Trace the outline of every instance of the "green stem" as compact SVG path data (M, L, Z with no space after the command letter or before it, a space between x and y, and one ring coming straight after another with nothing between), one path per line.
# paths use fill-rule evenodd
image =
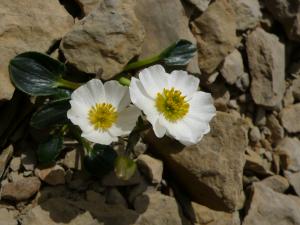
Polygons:
M59 79L57 83L57 87L63 87L71 89L76 89L82 85L82 83L78 83L66 80L62 78L60 79Z
M127 78L123 77L120 77L118 81L119 81L119 83L125 86L130 86L130 84L131 80Z
M161 60L161 54L159 54L159 55L148 58L146 58L146 59L131 63L126 66L123 71L124 72L131 70L140 68L148 65L151 64L155 63Z

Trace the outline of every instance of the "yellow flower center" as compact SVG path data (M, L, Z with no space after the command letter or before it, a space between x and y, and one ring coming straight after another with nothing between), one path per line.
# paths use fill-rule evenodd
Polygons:
M97 130L104 131L108 129L116 122L118 115L116 110L115 107L110 104L106 103L100 103L102 104L97 104L90 109L88 114L88 118L90 122L93 126L95 130Z
M185 96L182 95L181 91L180 91L173 88L169 89L164 89L162 93L158 93L156 99L156 107L159 112L163 114L166 119L172 122L176 122L176 121L181 119L188 113L189 107L189 103L185 100Z

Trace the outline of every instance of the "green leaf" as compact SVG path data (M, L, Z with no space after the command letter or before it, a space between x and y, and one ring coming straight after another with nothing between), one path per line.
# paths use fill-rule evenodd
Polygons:
M35 96L43 96L57 94L59 91L58 86L58 82L61 78L65 71L65 66L58 61L53 59L47 55L36 52L26 52L18 55L10 61L9 68L10 75L11 79L18 89L28 94Z
M67 99L63 99L51 102L47 104L42 107L36 112L33 115L29 124L33 127L37 129L41 129L49 127L54 125L67 123L66 122L68 121L67 116L67 112L70 108L71 107L69 101L68 97Z
M197 49L197 48L194 44L189 41L185 40L179 40L161 53L161 59L162 57L164 63L169 66L183 66L188 64L191 59L195 56Z
M123 156L119 156L116 160L115 165L115 172L117 176L118 177L123 180L128 180L134 175L136 171L136 166L137 168L135 161L127 157Z
M57 157L60 153L63 148L63 137L61 136L51 136L49 139L44 142L40 143L40 144L38 147L37 153L39 162L43 164L48 164L54 162Z
M117 153L113 150L111 146L102 145L98 144L95 144L93 148L84 159L84 164L87 171L94 175L98 177L102 177L114 169L114 164L117 157Z

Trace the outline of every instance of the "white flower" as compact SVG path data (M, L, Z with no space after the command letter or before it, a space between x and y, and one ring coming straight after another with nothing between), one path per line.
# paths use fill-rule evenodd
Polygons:
M143 70L139 74L139 79L132 78L130 86L130 96L133 103L143 111L152 125L156 136L160 138L166 134L169 136L173 137L185 145L189 145L197 143L204 135L210 131L209 121L212 119L216 112L211 95L202 91L198 91L199 79L191 75L184 71L174 71L170 74L166 73L163 67L159 65L156 65Z
M70 102L71 108L67 113L67 117L71 120L73 124L78 125L82 131L82 136L90 141L101 144L108 145L118 140L117 136L128 135L135 126L137 119L140 114L140 110L134 106L130 105L130 99L128 87L122 86L116 81L109 81L103 84L99 79L93 79L81 86L72 93Z

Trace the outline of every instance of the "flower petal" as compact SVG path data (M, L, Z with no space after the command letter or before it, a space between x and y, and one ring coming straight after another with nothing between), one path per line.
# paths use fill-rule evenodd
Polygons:
M92 142L100 144L107 145L111 144L113 142L118 140L118 138L116 137L111 136L108 132L103 132L94 130L90 132L83 132L81 136Z
M102 102L105 100L105 94L103 85L101 81L97 79L93 79L76 89L72 94L71 97L72 100L78 101L85 105L89 107L93 106L97 103Z
M168 81L169 85L169 89L173 88L172 87L181 91L183 95L187 97L187 99L190 99L192 95L192 94L196 92L199 86L200 81L199 78L196 77L192 75L189 75L186 71L178 70L174 70L169 77Z
M154 125L159 115L157 110L156 109L154 100L150 98L148 94L146 93L145 89L142 84L141 81L135 78L131 78L131 83L129 88L130 92L131 101L146 114L147 118L152 125Z
M163 89L168 87L168 76L164 69L161 65L155 65L141 71L139 74L139 78L148 95L152 98L156 98L157 94L158 93L162 92Z
M118 81L112 80L113 81L109 81L105 82L104 86L106 98L106 103L110 103L111 104L119 111L123 110L126 106L128 106L130 102L129 91L128 87L120 85Z
M125 109L119 113L117 122L116 123L113 127L109 129L109 133L113 136L120 136L127 135L132 131L136 124L138 118L141 113L141 111L135 106L129 106L129 107Z
M153 125L152 123L153 130L155 134L158 138L161 138L166 134L167 130L165 126L164 128L163 124L162 126L159 121L161 120L157 119Z

